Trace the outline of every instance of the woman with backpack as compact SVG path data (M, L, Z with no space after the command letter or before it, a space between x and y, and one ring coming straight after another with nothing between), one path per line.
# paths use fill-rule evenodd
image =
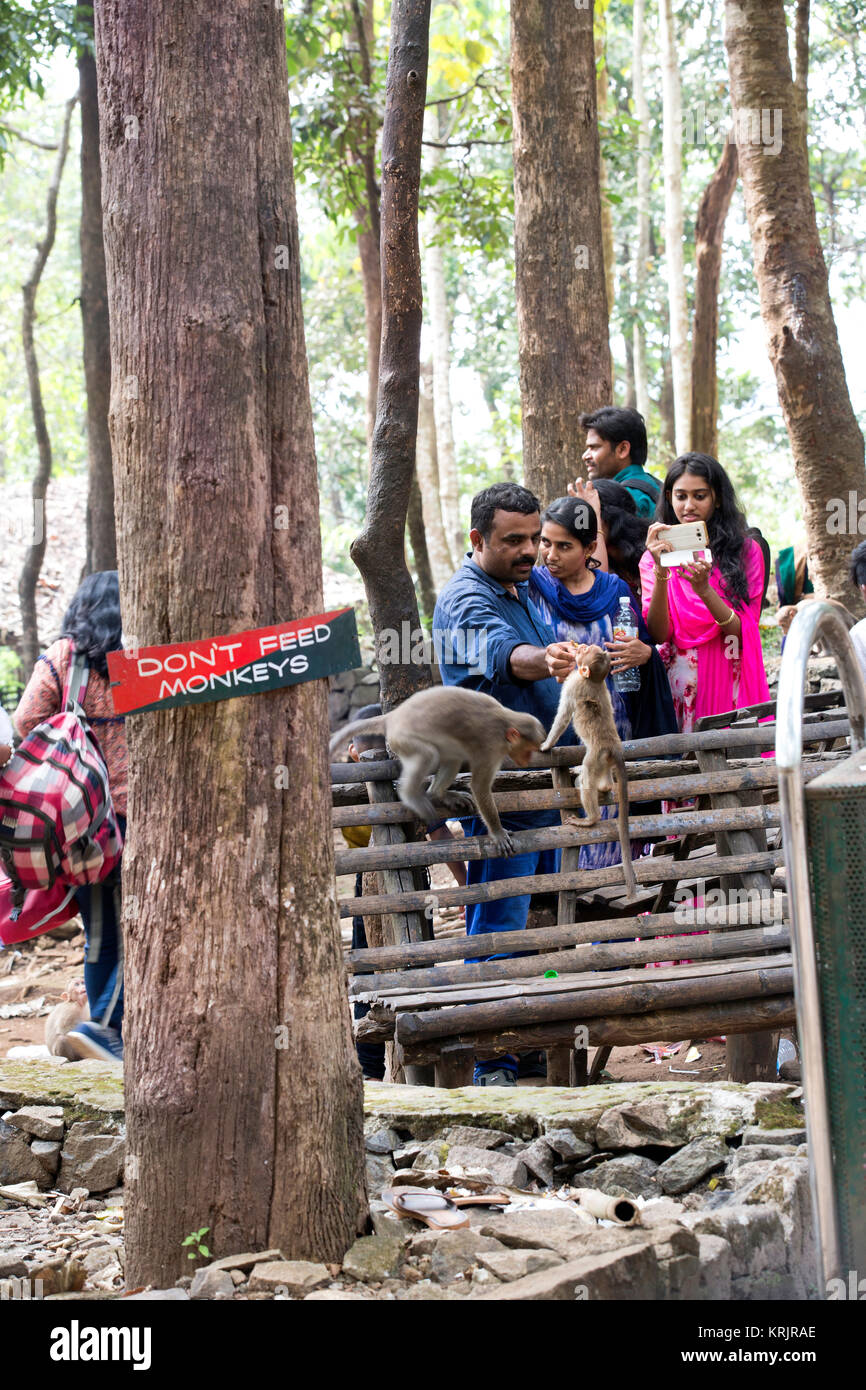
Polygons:
M14 715L14 724L21 738L64 707L64 692L74 654L84 656L89 672L82 707L107 765L111 797L121 834L125 835L127 800L127 747L123 717L115 716L110 693L106 654L122 646L118 575L115 570L91 574L81 583L63 619L62 636L40 656ZM91 1021L79 1024L67 1037L79 1056L122 1061L123 974L120 923L120 864L105 880L78 888L76 896L85 929L86 945L84 975Z

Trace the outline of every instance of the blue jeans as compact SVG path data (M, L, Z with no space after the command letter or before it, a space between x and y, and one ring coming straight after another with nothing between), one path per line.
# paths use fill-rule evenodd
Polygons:
M561 850L547 849L496 859L467 861L467 886L532 875L558 873L560 865ZM471 904L466 909L467 936L489 932L515 932L525 930L531 894ZM518 1061L511 1053L500 1057L476 1062L474 1076L476 1082L486 1073L501 1069L512 1072L516 1077ZM464 832L467 837L487 834L484 822L477 817L464 822ZM491 956L467 958L467 964L474 961L504 959L530 952L504 951ZM529 828L526 824L527 816L519 821L520 828ZM546 818L538 828L551 822ZM504 824L511 829L505 817Z
M123 1004L123 958L121 929L118 913L120 898L121 867L119 863L109 876L100 883L81 886L75 894L84 925L86 939L84 977L91 1019L94 1023L110 1026L122 1034ZM125 837L126 818L118 816L121 833Z

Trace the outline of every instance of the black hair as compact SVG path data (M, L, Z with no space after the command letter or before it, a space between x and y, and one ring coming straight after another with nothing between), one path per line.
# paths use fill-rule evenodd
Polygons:
M595 511L588 503L579 498L567 496L555 500L541 515L542 526L545 522L551 522L562 527L585 547L598 539L598 524ZM593 557L587 559L587 568L594 569L600 567L600 562Z
M645 550L649 519L638 514L634 498L627 488L611 479L595 478L594 484L600 500L602 519L608 529L607 541L610 568L622 578L639 583L639 562Z
M83 580L70 603L63 620L61 635L70 639L76 652L84 654L92 668L104 677L108 676L106 654L122 647L122 635L118 574L116 570L91 573Z
M533 493L523 486L508 482L493 484L474 496L471 505L471 528L478 531L485 541L489 538L493 525L495 511L500 510L528 515L540 511L540 503Z
M861 585L866 584L866 539L858 544L852 553L850 560L850 568L849 572L852 583L859 589Z
M743 549L747 534L747 523L729 476L717 460L703 453L687 453L678 457L669 469L657 502L655 520L668 525L679 524L671 503L671 494L674 484L687 472L703 478L714 492L717 505L706 522L710 549L724 581L727 597L734 607L741 607L749 600L748 588L743 560Z
M606 441L615 446L623 442L628 442L630 446L629 463L641 466L645 464L648 450L646 428L644 418L637 410L606 406L594 411L581 414L579 420L582 427L588 431L591 427Z

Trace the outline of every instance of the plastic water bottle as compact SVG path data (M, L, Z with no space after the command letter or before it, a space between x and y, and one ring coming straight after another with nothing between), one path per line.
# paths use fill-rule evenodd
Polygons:
M619 602L619 610L613 630L613 637L615 641L622 641L637 637L637 631L628 597L622 596ZM638 667L633 667L627 670L616 673L613 678L615 688L621 693L632 692L640 690L640 671Z

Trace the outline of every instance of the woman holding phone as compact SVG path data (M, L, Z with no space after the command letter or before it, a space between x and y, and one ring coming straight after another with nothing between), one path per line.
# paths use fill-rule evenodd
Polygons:
M697 452L678 457L667 474L647 538L647 549L640 563L643 611L648 629L666 665L681 732L690 732L698 718L769 700L758 622L764 583L764 561L759 545L747 535L746 521L728 475L716 459ZM670 568L662 565L662 554L674 548L666 537L666 527L695 522L705 523L712 560L698 556L691 563Z

